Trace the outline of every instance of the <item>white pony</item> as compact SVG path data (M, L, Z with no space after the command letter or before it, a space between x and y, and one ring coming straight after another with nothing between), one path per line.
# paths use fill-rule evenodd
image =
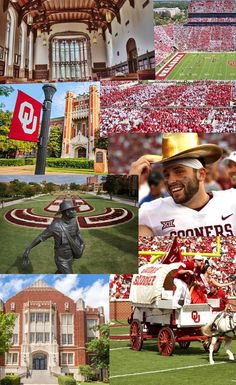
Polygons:
M224 346L225 350L228 355L230 361L234 361L234 354L229 349L232 341L236 336L236 313L230 313L220 312L212 321L201 328L202 333L207 336L212 337L211 342L209 349L209 360L210 364L214 364L213 354L215 345L219 337L222 336L224 337Z

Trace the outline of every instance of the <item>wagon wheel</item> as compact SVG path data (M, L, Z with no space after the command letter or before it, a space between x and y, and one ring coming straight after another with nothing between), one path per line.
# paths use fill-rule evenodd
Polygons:
M211 342L211 338L210 338L207 340L203 341L203 346L205 351L209 353L209 349ZM222 342L223 341L218 340L215 345L214 349L214 353L217 353L219 350L221 346Z
M178 341L179 345L181 349L187 349L190 345L190 341Z
M139 351L142 349L143 341L143 329L140 321L135 319L131 322L130 331L130 341L132 349L135 350Z
M162 356L169 356L173 353L175 345L175 339L173 331L168 327L165 327L161 328L158 334L157 343L158 349Z

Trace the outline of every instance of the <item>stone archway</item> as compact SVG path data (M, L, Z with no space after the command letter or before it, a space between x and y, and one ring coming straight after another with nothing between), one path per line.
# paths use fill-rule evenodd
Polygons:
M47 370L48 368L48 359L47 354L46 354L42 352L38 352L34 354L33 353L32 360L32 370Z
M135 40L132 38L130 38L127 42L126 46L127 56L128 65L129 73L136 73L138 68L137 58L138 56L137 48Z

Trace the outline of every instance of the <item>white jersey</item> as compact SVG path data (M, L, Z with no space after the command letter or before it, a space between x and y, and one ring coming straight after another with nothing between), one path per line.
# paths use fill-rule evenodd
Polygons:
M212 191L213 196L205 206L199 211L187 207L180 204L176 204L172 198L173 197L161 198L143 204L139 211L139 224L149 227L153 231L154 235L161 236L165 235L182 237L199 236L209 237L214 236L231 236L236 235L236 189L232 189L221 191Z

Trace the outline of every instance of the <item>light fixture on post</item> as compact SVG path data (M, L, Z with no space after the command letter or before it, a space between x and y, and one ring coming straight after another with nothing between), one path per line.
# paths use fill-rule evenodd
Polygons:
M27 23L28 25L32 25L33 23L33 18L31 14L29 13L27 16Z
M37 37L41 37L42 33L40 28L38 28L37 31Z
M110 11L108 9L106 12L106 15L105 15L107 23L111 23L112 19L112 15Z

